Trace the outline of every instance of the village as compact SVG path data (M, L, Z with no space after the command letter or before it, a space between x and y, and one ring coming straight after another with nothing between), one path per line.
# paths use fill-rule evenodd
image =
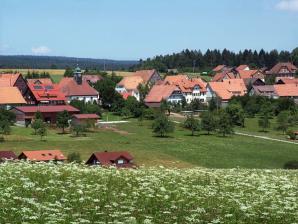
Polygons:
M134 108L127 111L125 105L118 114L125 117L127 112L139 118L145 116L146 110L151 112L152 117L158 110L169 116L171 112L187 120L170 120L177 123L190 122L185 128L191 129L193 135L199 128L197 117L201 113L201 120L212 105L218 110L229 109L229 102L244 96L265 98L269 100L282 99L292 101L294 105L298 103L298 80L296 76L297 69L293 64L289 63L277 63L272 69L250 69L248 65L240 65L236 67L230 67L223 65L216 66L210 73L210 81L208 82L198 75L194 77L179 73L161 74L156 70L138 70L128 76L119 79L114 88L115 92L119 94L124 102L134 101L143 105L140 112L132 112L139 106L133 102ZM23 128L31 127L35 130L35 134L40 134L41 140L46 134L46 126L60 128L64 134L64 129L70 128L78 138L89 128L108 126L102 119L100 109L103 105L102 94L94 87L103 79L102 75L83 72L78 66L72 70L70 77L64 77L57 83L53 82L51 77L43 78L29 78L19 73L0 73L1 112L10 111L16 119L11 123ZM105 148L86 157L86 164L93 165L124 167L137 167L129 151L114 151L110 148ZM42 149L34 151L22 151L18 157L12 150L0 151L0 157L3 162L5 159L37 161L66 161L67 157L59 149L52 149L46 150ZM287 134L294 142L298 135L298 130L293 130ZM91 105L93 113L76 106L81 104ZM269 127L269 120L265 117L261 125L264 130ZM167 135L166 130L160 130L156 134L162 136ZM3 120L1 124L3 135L7 125ZM227 126L224 135L232 133ZM244 118L235 117L235 124ZM209 127L208 133L217 129Z

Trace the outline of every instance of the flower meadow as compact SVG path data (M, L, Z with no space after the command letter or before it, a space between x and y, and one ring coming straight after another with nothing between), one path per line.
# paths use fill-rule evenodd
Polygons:
M77 164L61 164L47 163L5 162L0 165L0 223L117 223L245 223L298 223L298 172L282 170L208 169L199 168L195 169L168 169L161 167L154 168L122 169L93 167Z

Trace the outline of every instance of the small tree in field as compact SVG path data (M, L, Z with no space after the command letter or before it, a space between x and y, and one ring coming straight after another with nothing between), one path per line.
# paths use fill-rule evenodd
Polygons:
M162 113L156 117L154 121L152 126L153 128L153 132L157 135L161 137L165 137L168 133L172 133L174 130L174 125L168 118L164 113Z
M63 112L59 112L57 115L57 127L62 128L62 132L64 135L65 131L65 128L69 127L69 122L68 122L70 118L68 111L64 110Z
M258 123L259 127L263 129L262 130L264 133L266 129L270 127L270 122L268 114L265 114L259 118Z
M208 131L207 132L209 136L210 132L215 131L216 127L216 120L214 114L210 112L206 112L201 115L201 124L202 130Z
M226 112L222 111L221 113L220 111L218 123L219 134L220 132L223 136L224 137L228 134L232 134L233 132L233 124L231 120L229 115Z
M4 121L0 121L0 131L5 135L9 135L11 131L10 124L8 120L2 120Z
M184 123L184 127L190 130L191 131L191 135L194 136L195 132L200 130L200 124L199 120L195 119L193 115L189 116L187 116L187 118Z
M76 135L74 136L79 137L82 133L86 131L86 129L85 125L81 124L73 124L72 127L72 132Z
M40 137L40 140L42 140L44 136L48 135L47 134L47 131L46 126L43 122L41 126L38 130L37 128L37 133Z
M35 136L37 134L37 130L43 125L43 121L41 119L37 119L35 120L34 120L32 124L31 123L31 127L35 130L34 131Z
M284 135L285 133L291 125L290 120L290 113L287 111L283 111L279 113L277 117L277 129L282 130L283 132Z

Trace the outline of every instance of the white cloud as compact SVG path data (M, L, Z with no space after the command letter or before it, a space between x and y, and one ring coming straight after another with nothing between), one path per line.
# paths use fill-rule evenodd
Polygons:
M282 0L280 1L276 4L276 8L280 10L287 11L294 11L298 12L298 0Z
M31 50L33 54L46 54L52 51L51 50L51 49L45 46L40 46L38 47L33 47Z

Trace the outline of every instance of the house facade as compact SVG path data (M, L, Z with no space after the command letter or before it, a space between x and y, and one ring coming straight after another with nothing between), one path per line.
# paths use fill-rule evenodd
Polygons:
M272 76L276 78L281 77L295 77L295 74L297 70L297 67L293 64L289 62L285 63L278 63L272 68L267 73L267 75Z

